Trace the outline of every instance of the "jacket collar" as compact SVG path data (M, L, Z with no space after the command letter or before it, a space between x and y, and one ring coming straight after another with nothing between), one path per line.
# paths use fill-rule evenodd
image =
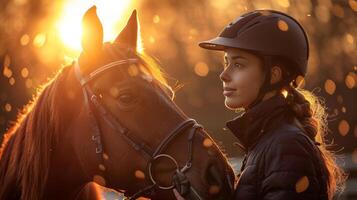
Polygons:
M265 132L270 126L271 120L281 114L285 109L287 105L286 100L282 94L279 94L258 104L249 110L245 112L241 115L231 120L226 122L227 128L236 136L240 143L240 144L245 151L249 150L252 146L259 139L263 132Z

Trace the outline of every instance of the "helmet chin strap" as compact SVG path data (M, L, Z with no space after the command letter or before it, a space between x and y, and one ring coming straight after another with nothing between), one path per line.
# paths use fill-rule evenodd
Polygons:
M283 80L273 84L270 84L271 74L272 61L272 57L270 56L263 56L264 67L265 71L264 81L262 85L259 90L258 94L255 100L250 104L248 106L246 111L249 110L258 104L261 103L264 97L267 92L275 90L280 89L284 86L289 84L293 79L294 81L294 74L291 75L287 77L283 77Z

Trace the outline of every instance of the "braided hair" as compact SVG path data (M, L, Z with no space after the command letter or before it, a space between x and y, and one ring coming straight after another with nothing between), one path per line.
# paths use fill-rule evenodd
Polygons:
M327 121L327 114L323 102L316 96L312 92L298 88L296 88L290 84L284 87L282 91L285 91L287 101L291 112L301 125L304 130L304 133L313 141L317 144L327 175L327 189L328 199L333 199L334 196L339 194L343 191L345 182L347 177L344 171L337 165L336 161L336 157L337 157L333 151L329 150L332 144L326 141L326 134L328 130Z

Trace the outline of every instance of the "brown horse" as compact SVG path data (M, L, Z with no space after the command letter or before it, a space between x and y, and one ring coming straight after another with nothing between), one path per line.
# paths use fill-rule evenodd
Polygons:
M46 84L36 98L24 110L17 123L5 134L0 153L0 200L19 199L27 200L50 199L86 199L89 193L97 194L96 190L91 189L97 184L122 192L134 199L140 196L155 199L175 199L174 190L186 199L229 199L233 189L234 174L226 159L204 129L182 112L173 101L174 93L167 83L162 72L151 57L140 54L135 50L137 46L137 20L135 10L126 26L113 43L103 43L103 33L102 26L96 14L96 10L93 6L83 17L84 32L82 38L83 51L78 62L64 68L50 81Z

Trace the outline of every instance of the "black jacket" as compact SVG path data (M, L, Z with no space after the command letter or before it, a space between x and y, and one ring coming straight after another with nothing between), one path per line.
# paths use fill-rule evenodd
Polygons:
M327 172L316 143L304 134L303 130L294 122L294 118L288 106L285 98L281 95L277 95L257 105L241 116L227 122L227 126L238 139L241 146L246 153L236 187L234 199L239 200L262 199L275 199L273 200L287 199L291 200L298 199L310 200L315 199L327 199L326 184Z

